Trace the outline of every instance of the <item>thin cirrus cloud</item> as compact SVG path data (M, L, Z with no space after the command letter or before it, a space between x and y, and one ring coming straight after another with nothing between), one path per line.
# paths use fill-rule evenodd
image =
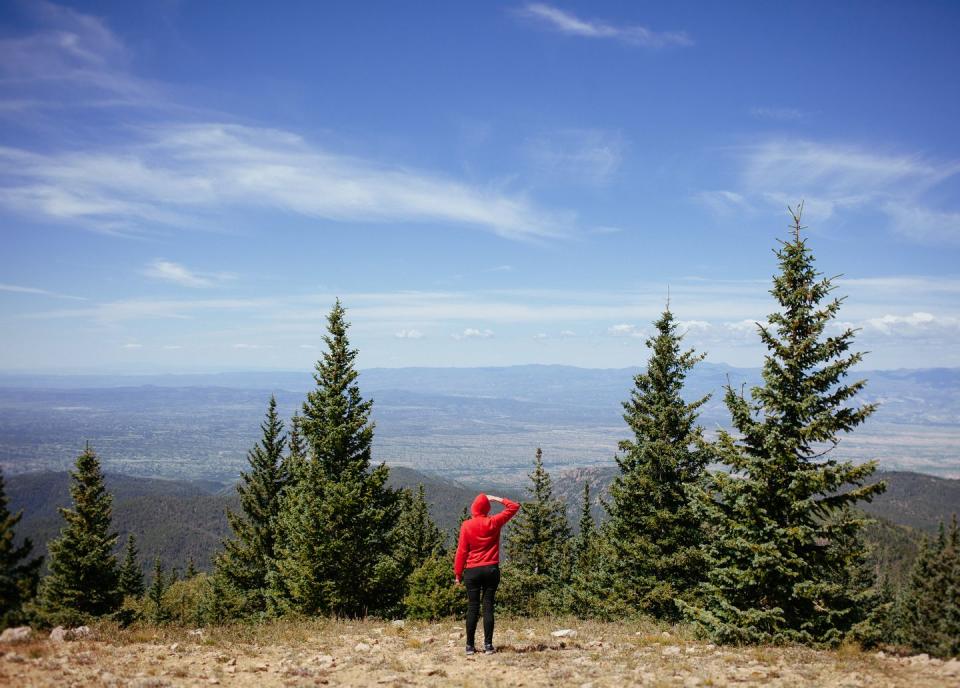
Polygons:
M207 288L216 286L221 283L236 278L232 273L200 273L192 271L180 264L163 260L155 260L146 267L144 274L151 278L190 288Z
M527 140L524 147L525 156L535 171L552 179L564 179L598 185L606 183L616 173L622 161L625 142L621 133L594 129L565 129L538 135Z
M0 110L25 122L22 112L37 109L136 107L163 113L165 123L139 127L132 123L113 144L104 144L102 137L86 147L31 149L0 147L0 208L115 235L137 235L158 227L211 228L224 224L217 215L266 207L306 218L341 222L402 223L422 222L475 228L516 240L545 240L575 232L576 213L539 207L520 190L511 193L498 184L465 183L452 176L325 150L288 131L220 123L207 114L172 100L163 86L140 78L130 68L135 62L128 47L98 18L40 0L24 7L36 25L34 32L0 39Z
M40 288L18 285L0 283L0 291L4 292L21 294L42 296L60 299L83 301L88 300L84 297L76 296L64 294Z
M394 338L415 340L420 339L424 336L422 332L416 329L405 329L396 332L394 336L396 337Z
M142 130L139 140L98 151L43 153L0 147L0 204L22 213L33 213L109 232L135 232L144 225L202 225L204 216L212 212L265 206L310 218L336 221L407 222L445 222L487 230L509 239L537 240L560 237L574 228L574 214L540 209L522 195L506 195L501 190L472 187L449 178L324 151L289 132L263 128L211 123L156 126Z
M584 19L546 3L530 3L519 10L519 14L530 19L547 28L563 34L586 38L615 40L630 45L649 48L661 48L669 46L692 46L694 40L684 31L657 32L640 25L618 25L602 20Z
M736 149L740 185L734 189L700 191L694 199L719 216L792 205L803 199L805 217L816 222L823 222L849 212L876 210L886 216L890 230L906 239L929 243L955 243L960 241L960 212L930 207L930 191L960 173L960 160L932 160L929 156L882 152L857 146L792 139L771 139Z

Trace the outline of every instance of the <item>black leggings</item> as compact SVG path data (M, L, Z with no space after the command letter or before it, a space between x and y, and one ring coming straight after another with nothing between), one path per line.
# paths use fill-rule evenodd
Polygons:
M495 593L500 580L500 566L496 565L468 568L464 572L464 581L467 593L468 601L466 620L466 643L470 648L474 646L476 632L482 595L485 645L492 645L494 628L494 603Z

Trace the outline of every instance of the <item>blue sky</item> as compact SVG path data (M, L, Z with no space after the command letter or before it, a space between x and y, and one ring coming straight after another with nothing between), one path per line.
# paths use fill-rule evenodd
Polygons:
M645 339L668 294L690 342L716 362L758 366L762 356L754 328L774 307L767 290L776 265L771 250L786 233L786 206L804 199L808 236L822 270L838 279L843 323L862 328L858 343L872 368L960 366L960 78L960 6L955 3L454 3L168 2L4 3L0 9L0 348L0 370L146 372L310 367L319 351L326 312L338 295L348 307L361 366L553 364L605 367L643 364Z

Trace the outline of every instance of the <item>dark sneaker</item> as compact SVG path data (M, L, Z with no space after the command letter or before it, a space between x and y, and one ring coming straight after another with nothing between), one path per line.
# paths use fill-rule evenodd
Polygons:
M472 655L476 654L476 650L474 646L468 645L467 645L465 649L466 655Z
M493 645L491 644L485 644L484 649L484 654L488 655L496 653Z

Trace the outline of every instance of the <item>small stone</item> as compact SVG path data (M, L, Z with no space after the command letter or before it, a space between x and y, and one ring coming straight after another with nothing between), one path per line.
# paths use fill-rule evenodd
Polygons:
M204 634L202 629L198 628L188 631L188 635L191 636L195 636L202 637Z
M72 629L68 632L72 639L77 639L86 638L91 635L91 630L87 625L83 625Z
M664 631L661 633L661 637L666 638L670 638L672 637L670 633L668 631Z
M229 674L235 674L236 670L236 666L234 665L229 665L225 667L225 672Z
M460 631L454 631L456 632L449 633L448 637L454 639L458 639L462 637L463 637L463 633Z
M929 662L930 658L927 653L923 653L909 657L909 661L912 663L925 663Z
M662 655L668 656L675 655L679 655L681 652L681 648L677 646L667 646L662 649Z
M53 642L59 643L67 641L67 630L62 626L56 626L51 632L49 638Z
M886 657L886 653L883 650L879 651L875 654L876 657L882 659Z
M400 677L396 675L391 675L380 678L377 681L378 684L382 684L393 683L399 681Z
M172 643L169 648L171 652L175 652L177 651L179 647L179 643Z
M577 631L573 629L560 629L552 632L551 635L554 637L574 637L577 635Z
M360 642L355 645L354 649L358 652L365 652L370 651L371 647L368 643Z
M404 628L405 626L405 620L403 619L396 619L391 622L391 625L396 628Z
M32 629L28 626L22 626L20 627L14 627L5 629L0 636L0 643L5 643L22 642L30 640L32 633Z
M220 683L219 679L215 676L210 676L208 679L208 683L213 684L215 685Z

